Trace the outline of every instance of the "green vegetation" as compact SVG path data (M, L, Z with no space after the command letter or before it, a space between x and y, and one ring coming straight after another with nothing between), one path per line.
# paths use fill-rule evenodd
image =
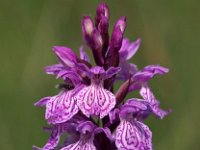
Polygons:
M44 0L0 0L0 100L0 150L25 150L30 149L33 144L41 146L46 142L49 134L42 131L42 126L47 124L44 120L44 109L34 107L32 104L42 97L56 94L57 90L52 88L57 82L53 76L45 75L43 68L47 65L57 63L51 47L55 45L65 45L78 51L80 44L83 43L81 32L81 21L82 15L94 12L96 7L100 1ZM200 52L200 10L199 8L200 2L196 0L175 0L171 1L151 0L130 0L122 1L118 0L114 1L106 1L110 8L111 12L111 25L113 25L115 20L122 14L126 16L128 25L125 35L134 41L137 37L142 37L142 44L140 49L132 61L138 64L140 68L148 64L153 64L158 63L166 67L170 68L170 73L161 77L158 76L152 83L153 90L159 100L160 99L162 108L172 108L173 112L162 121L152 116L147 122L153 132L153 141L155 150L196 150L200 149L200 136L199 131L200 123L199 119L200 111L199 107L200 101L199 91L200 87L200 63L199 58Z

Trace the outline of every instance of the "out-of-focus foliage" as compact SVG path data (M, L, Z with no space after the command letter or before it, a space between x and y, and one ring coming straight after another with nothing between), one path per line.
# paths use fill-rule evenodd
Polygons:
M83 42L81 32L81 27L80 22L82 15L87 14L94 16L96 6L101 1L63 0L0 0L0 99L0 150L24 150L31 149L32 143L41 146L47 139L49 134L43 132L41 127L47 124L43 119L44 109L34 107L33 103L42 97L56 94L57 90L53 88L55 84L62 81L57 81L52 77L44 74L43 68L47 65L54 64L56 60L51 48L54 45L66 45L77 51ZM140 68L148 64L160 64L170 68L171 72L163 77L157 77L151 84L157 97L161 100L162 107L173 109L174 112L161 121L152 117L147 122L153 132L153 141L155 150L186 150L191 149L195 150L200 149L200 145L199 141L200 137L199 131L200 123L199 119L200 111L199 107L200 103L199 88L200 90L200 63L199 58L200 52L200 44L199 40L200 30L200 2L196 0L175 0L171 1L151 0L127 0L123 1L119 0L113 1L106 1L110 8L111 12L111 25L113 25L115 20L122 15L126 15L128 24L126 32L126 36L133 40L138 37L142 37L142 46L132 61L138 64Z

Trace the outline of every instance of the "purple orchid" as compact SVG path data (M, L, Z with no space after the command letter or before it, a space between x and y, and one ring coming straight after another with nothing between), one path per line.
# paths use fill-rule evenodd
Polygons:
M100 118L104 118L114 107L116 103L116 99L114 94L108 90L104 89L103 85L103 81L106 79L111 78L111 77L119 72L120 68L118 68L110 67L106 72L102 67L96 66L90 69L85 66L83 67L82 65L82 69L80 66L80 70L86 74L91 80L91 85L87 86L81 90L80 91L76 96L77 104L83 113L84 114L88 117L91 115L96 115L97 117L100 113Z
M54 150L56 149L65 150L152 150L153 149L152 142L152 133L147 125L143 121L150 115L155 115L162 120L170 111L161 109L159 102L155 97L148 83L155 75L162 75L170 71L166 68L158 65L150 65L145 67L140 71L135 64L128 62L135 54L138 50L141 43L140 38L133 42L123 36L126 28L126 16L121 16L114 25L112 33L110 37L108 32L110 15L108 6L104 3L100 3L96 11L95 21L89 16L84 16L82 20L82 32L84 40L91 51L96 65L92 65L88 56L86 50L82 45L80 48L80 57L70 48L62 46L54 46L53 50L58 59L58 63L45 68L45 72L63 80L63 84L57 86L60 91L57 95L53 96L45 97L35 103L35 106L46 106L45 118L50 126L44 129L52 133L46 144L41 149L33 145L34 150ZM139 92L142 98L133 98L126 100L126 95L132 92ZM117 90L114 89L116 81L123 81ZM67 136L62 144L60 141L61 136L67 132Z

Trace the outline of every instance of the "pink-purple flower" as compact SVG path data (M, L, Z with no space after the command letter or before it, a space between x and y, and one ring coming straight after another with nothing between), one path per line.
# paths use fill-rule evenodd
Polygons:
M159 65L149 65L140 70L138 69L137 65L129 62L138 50L141 43L139 38L133 42L123 36L126 28L126 17L124 16L118 19L114 25L111 37L108 32L110 15L108 6L104 3L100 3L96 11L95 21L89 16L84 16L82 20L82 34L87 46L91 50L94 59L95 65L91 64L89 56L85 47L80 46L80 57L70 48L63 46L54 46L53 50L58 59L58 63L45 68L45 72L63 80L63 83L58 86L59 91L57 95L45 97L35 103L35 106L46 106L45 118L50 126L43 129L51 133L50 137L46 144L41 148L33 145L34 150L53 150L55 149L66 150L152 150L152 133L144 121L149 115L154 115L162 119L171 111L161 109L159 102L154 95L150 87L148 82L157 75L162 75L168 72L168 69ZM132 92L138 92L141 97L137 98L126 99L126 95ZM63 134L67 134L63 143L59 142ZM115 85L119 80L121 84L117 90Z
M120 68L117 68L111 67L106 71L101 67L97 66L93 67L90 69L83 65L80 69L83 72L90 78L91 82L89 86L85 86L84 88L79 91L75 97L76 100L80 110L82 111L82 113L88 117L91 115L98 116L100 116L101 119L105 117L114 107L116 103L116 99L114 94L110 91L104 88L103 85L104 80L111 78L111 77L119 72Z

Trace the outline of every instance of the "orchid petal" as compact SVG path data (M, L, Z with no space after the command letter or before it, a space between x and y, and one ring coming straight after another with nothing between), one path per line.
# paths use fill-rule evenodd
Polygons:
M158 74L162 75L168 72L170 70L166 68L158 65L150 65L148 66L147 66L142 70L138 72L134 75L134 79L138 81L138 80L142 82L145 82L151 79L156 75Z
M64 69L64 66L61 64L56 64L54 65L45 67L45 71L47 74L56 75L62 70Z
M100 75L106 72L105 71L103 68L104 67L95 66L91 68L90 71L91 73L95 75L99 74Z
M110 78L114 75L118 73L121 69L120 67L110 67L108 70L107 69L105 73L102 77L104 80Z
M109 117L111 125L115 120L119 119L119 116L118 118L120 110L117 108L113 109L115 110L109 112Z
M128 92L129 90L129 92L133 91L138 90L141 88L141 83L139 82L134 82L130 85L129 86Z
M131 119L134 119L142 121L146 118L151 114L152 114L152 110L150 106L150 103L145 100L141 99L134 98L127 100L127 102L123 105L121 106L119 116L120 114L120 118L129 119L127 118Z
M169 72L169 69L159 65L150 65L145 67L144 67L143 71L147 71L151 72L155 74L160 74L161 75Z
M85 141L79 140L79 141L73 144L69 145L68 146L61 149L62 150L96 150L96 147L94 145L92 140L89 140Z
M56 148L60 140L60 137L63 133L62 126L61 126L57 125L59 126L54 126L54 129L53 127L51 135L47 143L46 144L43 148L39 148L35 146L33 146L33 149L36 150L52 150Z
M115 143L118 149L119 150L152 150L151 139L152 141L152 134L148 127L144 124L140 122L136 121L128 121L124 119L122 119L120 123L115 132L115 139L116 137Z
M95 127L95 125L90 121L87 121L83 122L78 125L76 130L80 132L82 134L92 133Z
M147 105L142 102L142 100L136 99L127 100L130 102L128 102L124 105L121 107L120 116L121 118L123 115L123 118L126 118L127 114L132 113L136 113L147 110Z
M73 97L71 96L72 92L73 91L64 91L62 92L56 96L52 97L48 102L46 106L46 110L45 117L48 121L48 122L53 124L60 123L64 122L70 119L78 112L78 108Z
M128 38L124 38L122 42L122 45L119 51L120 57L120 59L124 59L125 60L127 54L127 50L130 44L130 43Z
M81 122L81 123L77 125L76 130L77 131L79 131L80 135L80 139L75 143L74 143L62 148L61 150L77 150L81 149L86 150L96 150L96 149L93 143L93 139L95 126L91 121L84 121L86 122Z
M136 72L133 76L133 78L134 82L129 86L129 91L137 90L141 88L143 84L146 84L146 82L153 78L155 76L159 74L160 75L162 75L168 72L170 70L166 68L158 65L150 65L145 67L140 71Z
M57 75L57 78L63 78L64 80L69 79L71 80L74 85L76 85L80 83L81 81L81 79L79 75L73 70L64 70L60 71Z
M135 54L139 48L141 43L141 39L137 39L137 40L131 43L127 38L124 38L122 42L122 46L119 52L120 54L121 61L122 60L128 60L132 58Z
M135 41L134 42L130 42L127 38L124 38L122 42L122 45L119 52L120 54L120 59L123 60L128 60L132 58L135 54L139 48L141 43L141 39L139 38Z
M127 60L131 59L135 54L139 48L141 43L141 39L137 39L135 42L131 43L130 44L127 50L127 54L126 59Z
M33 106L40 106L41 107L46 105L51 98L52 97L45 97L41 99L37 102L33 104L35 105Z
M163 119L166 115L170 113L170 110L166 111L162 110L160 107L159 100L158 102L150 89L147 85L145 85L141 88L140 93L140 94L144 99L145 100L150 103L151 108L154 114L160 118Z
M137 72L138 70L137 66L135 64L126 62L127 61L124 61L120 63L120 67L121 69L117 76L117 79L115 80L125 80L123 81L127 80Z
M89 57L85 51L84 47L82 45L80 48L80 57L81 59L87 61L85 62L90 62L90 58Z
M77 69L90 78L90 79L93 78L94 74L92 73L91 72L89 68L84 64L80 63L77 63L76 66Z
M102 118L108 114L115 105L116 101L115 96L109 91L103 88L102 86L98 85L93 85L93 84L89 86L84 88L76 95L77 103L78 106L81 111L88 117L91 115L100 115L100 118Z
M103 67L95 66L90 69L85 65L81 63L77 63L79 64L76 64L78 70L80 70L82 72L91 79L92 79L96 76L94 75L99 75L102 79L103 80L104 80L111 77L119 72L122 69L119 67L110 67L106 72Z
M62 46L54 46L53 49L55 53L61 62L62 63L67 66L72 67L74 67L74 63L76 63L78 58L77 57L75 53L69 48Z

